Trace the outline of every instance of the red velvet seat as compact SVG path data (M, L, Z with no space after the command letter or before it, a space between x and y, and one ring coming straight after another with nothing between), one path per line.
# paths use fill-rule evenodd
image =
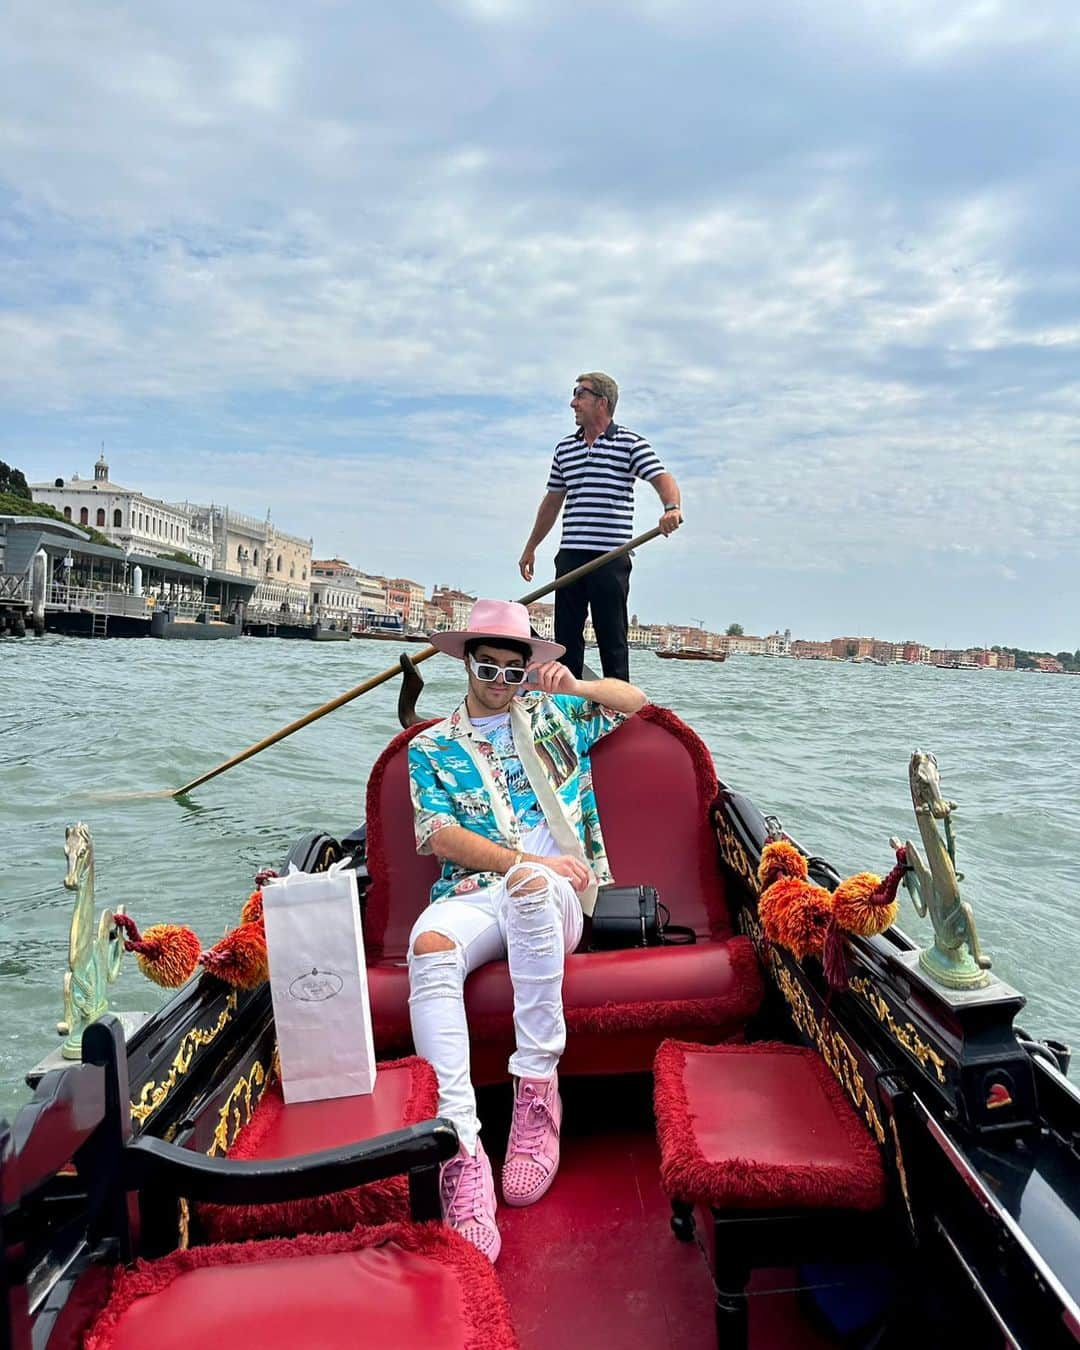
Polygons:
M666 1042L657 1054L655 1069L656 1120L661 1151L661 1180L670 1197L717 1207L772 1209L808 1207L871 1210L882 1204L885 1192L884 1175L877 1147L826 1064L811 1049L779 1043L708 1047Z
M506 1304L491 1265L477 1250L443 1225L402 1223L332 1234L194 1248L116 1272L110 1299L85 1338L85 1350L252 1350L296 1350L300 1347L351 1350L358 1345L409 1350L439 1346L441 1350L506 1350L517 1345Z
M227 1153L230 1159L281 1159L317 1152L372 1138L435 1117L438 1093L434 1071L424 1059L413 1057L379 1064L373 1093L318 1101L285 1104L279 1080L271 1084ZM251 1206L199 1205L199 1214L210 1240L220 1242L274 1234L319 1233L409 1218L408 1177L396 1176L343 1191L280 1203Z
M693 1207L702 1205L712 1212L718 1331L721 1347L743 1347L747 1338L746 1288L753 1268L837 1257L864 1259L882 1243L881 1214L886 1196L885 1176L877 1146L826 1064L813 1050L781 1043L709 1046L669 1041L662 1044L655 1061L655 1111L661 1156L661 1181L674 1206L673 1230L684 1241L693 1236Z
M762 978L749 939L731 934L723 881L708 812L719 788L708 750L694 732L669 711L649 706L597 745L592 754L594 784L615 883L656 885L673 923L693 928L699 938L695 946L574 954L567 958L563 995L569 1035L561 1073L647 1071L660 1040L669 1035L708 1042L738 1036L762 998ZM364 923L376 1044L382 1055L409 1047L407 944L412 925L426 904L438 870L435 858L416 854L407 776L407 744L421 727L399 733L378 759L369 778L367 796L368 862L371 878ZM471 975L466 988L474 1080L481 1083L502 1079L512 1043L512 992L505 962L496 962Z

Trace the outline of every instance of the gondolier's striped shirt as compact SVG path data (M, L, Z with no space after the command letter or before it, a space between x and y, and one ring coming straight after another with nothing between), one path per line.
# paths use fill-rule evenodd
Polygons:
M604 551L629 541L633 536L633 491L635 477L649 480L666 471L645 438L611 421L590 449L581 430L561 440L555 447L547 491L565 493L561 543L563 548Z

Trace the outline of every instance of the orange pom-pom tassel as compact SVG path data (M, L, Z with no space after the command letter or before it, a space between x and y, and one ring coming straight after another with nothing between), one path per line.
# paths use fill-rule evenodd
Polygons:
M216 977L237 988L252 989L265 982L269 973L264 923L261 919L243 924L233 930L200 958L201 965Z
M901 881L908 868L905 851L902 846L896 850L896 863L884 880L871 873L859 873L841 882L834 893L834 912L837 922L846 930L864 937L872 936L882 932L896 920L898 911L897 892Z
M152 925L140 934L135 922L125 915L114 915L115 922L128 936L125 942L125 949L134 953L141 972L154 983L167 988L176 988L184 984L194 972L201 952L201 942L192 930L182 925L162 924Z
M246 924L257 921L263 917L263 897L261 889L256 889L249 897L242 908L241 921Z
M883 896L883 880L874 873L864 872L845 879L834 891L834 912L838 924L847 931L866 937L881 933L895 921L899 907L897 901Z
M813 887L808 881L792 876L782 876L769 887L759 899L758 912L765 935L771 942L783 942L781 935L784 915L791 906L801 903L804 891Z
M805 880L808 874L807 861L797 848L788 841L782 839L767 844L763 850L758 867L758 878L762 889L766 889L780 878L787 877Z
M779 917L777 941L788 948L799 961L810 955L820 956L824 950L826 933L832 918L832 896L830 892L816 885L803 884L800 894L783 909Z

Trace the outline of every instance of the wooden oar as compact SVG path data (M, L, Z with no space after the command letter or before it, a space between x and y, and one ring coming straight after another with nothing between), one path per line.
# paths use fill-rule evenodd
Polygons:
M396 664L342 694L247 748L204 774L176 789L125 795L130 798L181 797L215 777L234 767L306 726L375 688L402 674L402 665ZM653 529L534 590L522 597L518 603L529 604L555 591L612 560L650 541L662 532L658 526ZM429 645L410 659L415 666L437 654L438 649Z

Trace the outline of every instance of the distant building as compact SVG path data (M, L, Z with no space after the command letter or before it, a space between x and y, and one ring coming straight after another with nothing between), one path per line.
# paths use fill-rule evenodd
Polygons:
M810 659L823 660L832 658L831 642L821 641L797 639L791 643L791 655L800 659Z
M443 630L462 630L466 628L470 612L476 601L476 597L456 589L444 586L436 586L432 592L431 603L443 614L443 622L438 625Z
M217 570L257 580L257 585L248 612L285 612L302 615L310 611L310 591L312 540L287 533L273 524L268 515L264 520L248 516L226 507L185 503L183 508L213 540L214 566Z
M53 506L72 524L95 528L119 548L128 552L165 556L179 552L186 554L200 567L214 567L213 541L207 531L185 506L172 505L112 482L109 477L109 467L103 453L95 463L93 480L84 480L75 474L71 479L30 485L33 500Z
M1053 656L1047 655L1036 657L1036 668L1042 672L1051 673L1063 673L1064 668L1060 660Z
M370 615L366 597L360 586L361 573L343 560L335 558L327 560L311 560L311 608L313 617L322 622L336 622L339 626L351 628L364 627ZM380 587L378 592L381 603L382 592Z
M407 627L418 630L422 627L424 619L425 591L421 584L406 578L394 578L385 580L384 587L387 613L398 615Z
M859 659L867 657L872 654L873 639L866 637L838 637L831 640L830 645L832 655L840 659Z
M766 640L760 636L741 634L743 635L725 635L725 640L728 652L734 654L766 655Z
M772 656L787 656L791 655L792 642L790 629L786 629L782 635L778 630L765 638L765 654Z
M537 637L550 641L554 639L554 603L535 602L528 607L531 625Z
M901 646L900 660L909 663L920 663L925 664L930 662L930 649L927 645L911 641L905 641Z

